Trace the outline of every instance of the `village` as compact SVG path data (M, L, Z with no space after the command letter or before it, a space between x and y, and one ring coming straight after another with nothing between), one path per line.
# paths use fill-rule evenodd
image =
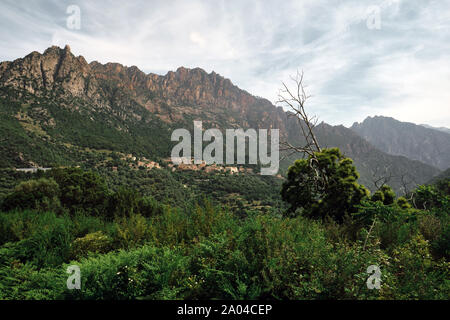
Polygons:
M193 159L187 160L189 161L184 161L178 165L174 164L173 163L171 158L167 158L162 160L162 161L172 172L177 170L182 171L202 171L206 173L224 172L231 174L237 174L242 173L253 174L253 168L246 168L242 166L222 166L217 164L207 165L205 161L203 161L199 164L194 163ZM130 154L128 154L121 158L123 160L128 160L132 162L128 165L132 168L137 169L143 168L149 170L154 169L161 169L160 163L150 160L144 157L137 157ZM113 171L117 171L118 167L116 166L112 168Z
M138 157L131 154L121 154L120 160L128 163L128 167L135 170L144 170L161 169L166 168L173 172L178 171L193 171L202 172L210 174L217 173L227 173L232 175L241 174L254 174L254 168L239 166L226 166L214 163L210 165L203 160L198 164L194 163L194 159L187 160L183 158L182 164L174 164L171 158L167 158L163 159L159 162L151 160L145 157ZM46 167L32 166L34 167L22 168L15 168L16 171L32 173L36 173L38 171L44 171L51 170L51 167ZM118 172L121 168L116 164L112 166L109 166L113 172ZM281 174L277 174L276 178L282 178ZM102 164L104 165L109 162L108 160Z

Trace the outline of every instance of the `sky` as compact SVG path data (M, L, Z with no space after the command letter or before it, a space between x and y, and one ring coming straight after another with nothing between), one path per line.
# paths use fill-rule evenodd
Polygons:
M450 127L450 0L311 0L275 1L223 0L143 1L70 0L1 0L0 5L0 60L14 60L34 51L42 52L51 45L70 45L73 54L84 56L87 61L116 62L129 66L134 65L146 73L164 74L181 66L189 68L201 67L208 72L214 71L229 79L236 85L254 95L266 98L275 103L283 81L290 85L290 77L303 70L307 93L313 96L307 101L306 110L329 124L350 126L355 121L360 122L368 116L381 115L419 124Z

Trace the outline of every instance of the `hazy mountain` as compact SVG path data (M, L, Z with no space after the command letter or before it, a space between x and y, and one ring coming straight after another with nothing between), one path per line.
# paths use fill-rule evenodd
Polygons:
M33 52L21 59L0 63L0 136L5 137L0 146L0 167L63 164L68 165L95 160L91 150L118 151L154 158L169 156L171 148L170 135L174 128L191 127L193 120L203 120L205 127L230 128L234 127L253 128L280 128L281 139L299 143L302 141L298 122L279 107L275 107L268 100L256 97L237 87L229 80L213 72L208 74L200 68L190 69L181 67L164 75L146 74L134 66L128 67L115 63L101 64L97 62L87 63L82 56L74 56L67 45L64 49L57 47L48 48L43 54ZM379 169L383 167L384 173L396 176L408 174L414 178L415 183L425 183L440 171L427 164L382 152L349 129L342 126L333 127L323 123L316 128L321 144L331 147L337 146L348 156L353 158L361 174L361 180L369 186L374 174L380 174ZM392 181L393 186L399 191L400 183ZM284 170L290 162L284 162Z
M442 172L438 175L432 178L428 183L428 184L432 184L442 180L450 180L450 168L448 168L448 169Z
M427 176L434 176L440 171L432 166L428 165L416 160L412 160L406 157L391 155L381 151L370 143L351 130L342 126L333 126L323 123L317 127L317 133L319 141L322 146L329 147L338 146L345 155L353 159L361 176L360 181L372 190L375 189L374 181L384 177L388 178L388 184L392 186L397 192L404 192L404 188L410 189L417 184L422 184L426 182L423 178Z
M421 126L423 126L427 128L436 130L441 131L447 133L449 133L450 135L450 129L445 127L435 127L425 124L421 124Z
M395 155L401 155L433 165L442 170L447 169L450 165L450 134L411 123L401 122L392 118L376 116L367 118L361 123L354 123L351 129L360 135L365 139L384 152Z

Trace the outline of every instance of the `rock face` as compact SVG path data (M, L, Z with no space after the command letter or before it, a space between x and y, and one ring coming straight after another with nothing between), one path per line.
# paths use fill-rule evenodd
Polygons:
M2 62L0 68L2 71L0 80L4 85L19 89L23 89L31 93L39 94L43 90L53 90L59 86L69 93L76 96L82 95L87 88L87 84L86 80L91 69L83 57L74 57L68 45L63 49L55 46L47 49L43 54L34 51L22 59L18 59L13 62Z
M285 112L280 108L275 108L268 100L257 98L233 85L231 81L214 72L209 74L200 68L190 69L180 67L175 72L169 71L166 75L146 74L134 66L128 67L115 63L101 64L95 61L88 64L82 56L74 57L68 45L63 49L53 46L43 53L33 52L22 59L18 59L12 62L1 62L0 67L0 85L24 90L38 96L45 96L52 92L87 99L98 105L108 105L112 102L122 105L137 104L156 114L166 122L180 121L187 116L201 116L204 122L208 123L213 127L219 127L225 123L238 127L277 127L281 129L286 119Z
M214 127L224 129L240 127L245 128L280 128L280 139L301 145L303 141L298 121L280 107L276 107L265 99L256 97L237 87L229 80L214 72L208 73L199 68L189 69L181 67L164 75L146 74L134 66L127 67L117 63L102 64L95 61L88 64L82 56L74 57L68 45L63 49L56 47L48 48L43 54L34 51L22 59L0 63L0 97L7 106L11 100L27 105L34 104L30 109L19 111L25 113L19 120L15 118L9 121L22 121L21 125L33 135L33 143L39 143L51 130L51 142L56 143L62 139L76 144L84 143L83 147L115 148L121 151L137 153L152 153L165 158L171 139L163 134L162 126L155 128L154 116L168 128L182 126L188 129L194 120L203 120L203 128ZM354 132L360 132L356 126L353 131L342 126L330 126L322 123L316 129L321 145L328 147L338 147L348 156L354 159L364 183L369 184L371 172L374 166L382 166L395 173L408 169L416 177L415 183L426 182L440 171L432 166L402 157L394 157L379 150ZM13 155L22 154L18 143L9 145L7 152ZM280 166L284 168L301 155L296 154ZM57 107L50 112L42 105L48 102ZM74 116L73 112L78 112L76 125L66 118ZM54 151L54 146L44 141L42 147ZM7 133L13 122L4 128ZM433 156L422 161L433 161ZM58 112L60 108L70 113ZM29 151L27 157L33 157ZM44 114L50 115L46 120ZM154 138L150 143L148 137Z
M434 165L442 170L444 170L450 167L450 134L410 123L402 122L396 120L392 118L376 116L367 118L361 123L356 123L350 128L376 147L385 152L394 155L400 155Z

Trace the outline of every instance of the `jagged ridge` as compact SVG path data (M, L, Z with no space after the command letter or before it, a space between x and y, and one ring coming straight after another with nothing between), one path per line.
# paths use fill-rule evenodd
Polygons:
M86 137L75 142L82 143L92 135L102 135L102 131L109 132L104 140L117 135L109 129L115 129L123 140L123 144L116 143L117 148L123 147L134 153L151 152L145 145L147 137L158 134L153 127L162 128L149 120L154 116L170 126L191 125L194 119L203 120L205 127L279 128L282 138L301 143L299 124L280 107L275 107L268 100L256 97L232 84L231 81L214 72L208 73L199 68L191 69L180 67L175 72L169 71L166 75L146 74L135 66L127 67L117 63L102 64L96 61L89 63L81 56L76 57L71 53L70 46L63 48L55 47L48 48L43 54L33 52L22 59L0 63L0 87L8 88L14 92L3 93L4 98L12 99L14 94L18 96L17 101L32 103L36 97L55 104L62 110L76 111L84 116L85 122L94 121L102 130L83 128L84 132L80 133L81 128L75 128L71 131ZM374 162L395 171L405 167L416 175L416 183L423 183L440 171L431 166L400 157L395 157L385 154L345 127L322 124L317 129L322 144L330 147L337 146L354 159L366 183L370 181L370 172ZM58 122L64 122L64 139L73 142L69 129L72 123L59 119L54 126L58 127ZM129 150L131 141L138 141L137 150ZM43 124L42 131L47 132L52 131ZM165 132L162 136L169 141L169 133ZM29 116L36 107L32 105L31 111L25 111ZM59 109L54 109L49 115L57 113Z

